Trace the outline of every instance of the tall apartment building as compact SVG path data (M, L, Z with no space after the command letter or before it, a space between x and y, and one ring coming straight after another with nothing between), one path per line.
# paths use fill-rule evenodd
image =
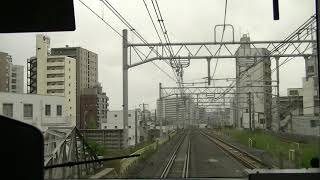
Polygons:
M12 60L11 56L6 53L2 52L0 52L0 82L1 86L0 87L0 91L9 92L10 82L10 78L11 70Z
M70 57L76 59L76 86L77 92L76 90L77 98L76 114L77 120L77 127L80 127L81 122L80 121L80 97L83 92L84 88L93 88L98 82L98 55L95 53L81 47L71 47L67 46L63 48L52 48L51 50L51 54L54 55L61 55Z
M197 113L195 113L197 109L195 107L194 103L191 98L176 96L178 97L166 98L161 100L157 100L157 120L162 120L162 125L174 125L180 127L184 127L190 124L195 124L194 120L200 118L200 111ZM199 117L194 116L197 114L198 116Z
M65 96L65 107L66 113L70 118L71 124L75 126L76 124L76 84L75 86L76 78L76 59L65 56L50 56L50 38L43 35L36 35L36 57L31 57L28 61L28 93L39 94L44 95L48 95Z
M304 114L307 115L319 115L320 111L319 94L319 76L318 61L317 57L306 57L305 60L305 68L306 76L303 80L303 98ZM317 49L316 44L313 44L313 49L312 54L317 54Z
M12 58L8 53L0 52L0 82L1 86L0 87L0 91L10 92L17 93L23 93L24 91L24 67L20 65L13 65L12 62Z
M236 121L236 127L249 128L249 126L254 124L256 128L264 128L271 129L272 122L271 109L272 104L271 69L271 63L270 58L237 58L236 61L236 102L235 106L237 110ZM236 55L243 56L252 56L256 54L264 55L264 56L269 54L268 50L264 48L251 48L249 44L241 44L236 53ZM242 35L244 36L239 40L242 42L250 42L250 38L246 35ZM249 106L251 106L251 114L253 118L251 118L252 122L249 122ZM248 103L249 96L248 92L251 92L251 104Z
M11 71L11 88L10 92L19 93L24 93L24 66L20 65L13 65Z
M101 127L101 123L107 121L107 115L109 103L108 102L109 98L107 97L105 92L102 91L102 87L100 83L99 83L93 88L84 88L83 93L80 98L80 129L100 129Z

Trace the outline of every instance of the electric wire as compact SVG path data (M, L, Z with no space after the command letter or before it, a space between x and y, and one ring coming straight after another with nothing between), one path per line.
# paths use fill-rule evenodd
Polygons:
M91 8L85 3L81 0L78 1L87 8L92 13L97 17L106 25L110 28L111 28L112 31L122 38L123 38L123 35L118 31L109 23L105 20L104 19L104 18L99 15ZM175 82L176 82L176 80L164 70L156 64L153 62L152 62L158 69L171 79ZM127 21L123 20L122 22L127 24L128 25L129 23ZM141 40L142 41L144 41L143 37ZM140 40L140 37L136 35ZM110 8L108 5L107 7L110 9ZM130 29L134 28L132 27L132 25ZM102 0L100 1L103 2ZM116 9L115 11L117 12ZM122 15L121 17L123 18Z

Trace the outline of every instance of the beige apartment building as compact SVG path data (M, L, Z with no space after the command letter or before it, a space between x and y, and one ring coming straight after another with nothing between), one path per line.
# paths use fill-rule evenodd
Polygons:
M77 100L76 111L77 123L77 127L80 127L81 123L81 117L80 119L81 111L80 113L81 95L82 95L86 94L85 89L90 88L95 88L98 82L98 55L95 53L81 47L70 47L67 45L66 47L58 48L52 48L51 51L51 55L66 56L76 59L76 92Z
M65 98L65 107L66 115L71 117L71 123L74 127L76 124L76 101L77 103L76 94L76 60L73 58L65 56L50 56L50 38L43 35L36 35L36 57L31 57L28 61L28 93L47 95L64 96Z

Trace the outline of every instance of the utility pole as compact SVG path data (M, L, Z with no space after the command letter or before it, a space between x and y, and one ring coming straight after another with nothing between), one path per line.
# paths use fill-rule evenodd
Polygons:
M200 123L199 122L199 94L197 94L196 97L197 97L196 100L197 105L196 110L197 110L196 113L196 122L197 120L196 124Z
M225 99L225 93L223 96L223 105L224 109L223 114L223 122L225 126L226 123L226 117L225 119L226 112Z
M252 120L253 130L255 130L255 105L254 96L254 92L252 95L252 105L253 113Z
M145 124L145 114L146 108L145 110L145 105L149 105L147 104L143 103L138 106L142 105L143 121Z
M138 124L138 116L137 112L138 114L137 109L135 109L135 145L137 145L138 141L138 132L137 134L138 130L138 126L137 128Z
M128 123L128 37L127 39L128 34L126 29L124 29L123 32L123 62L122 66L123 74L123 121L125 133L126 134L125 137L127 137ZM125 144L127 144L127 140L126 139Z
M209 58L207 58L208 74L208 83L209 87L211 83L211 78L210 65L211 59Z
M178 98L178 94L176 94L176 123L175 124L177 125L177 129L178 127L179 122L178 124L179 121L179 116L178 118L179 114L179 109Z
M276 74L277 90L276 105L277 109L276 107L277 111L276 116L278 124L278 131L280 132L281 127L279 126L281 125L280 122L280 106L279 95L280 97L279 92L279 58L274 59L276 60Z
M235 126L236 128L240 128L241 126L239 122L240 118L239 120L239 95L238 91L239 93L239 87L238 89L239 83L239 76L237 71L236 74L236 92L235 90L236 96L236 105L235 110L236 114L235 119ZM238 60L236 58L236 64ZM235 67L237 68L237 66ZM237 70L239 69L235 69Z
M317 58L318 72L318 80L319 78L320 74L319 70L320 72L320 64L319 51L320 47L319 42L320 44L319 40L320 36L320 28L316 28L317 30L316 36L317 42L317 54L318 54L316 58ZM319 1L317 0L315 1L316 13L316 26L319 27L320 27L320 21L319 12L320 14L319 9L320 11ZM319 127L319 133L318 142L319 140L318 145L318 157L320 160L320 125ZM318 94L317 98L319 99L320 95L320 88L318 83Z
M252 130L251 119L252 115L251 114L251 92L248 92L248 98L249 112L249 126L250 132Z
M183 100L183 107L184 105L183 109L184 107L183 117L182 122L183 120L182 124L183 122L183 127L185 130L185 123L187 116L187 107L186 98L184 95Z
M163 110L162 107L163 109L162 96L162 92L161 87L162 89L162 85L163 84L159 83L159 108L160 112L159 116L160 114L160 120L159 118L160 122L160 139L162 136L162 123L163 119L162 114L163 114Z

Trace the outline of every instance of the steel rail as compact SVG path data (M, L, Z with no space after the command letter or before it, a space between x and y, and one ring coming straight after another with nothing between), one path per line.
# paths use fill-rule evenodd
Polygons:
M184 133L180 138L179 141L178 145L175 148L171 156L162 173L160 177L160 178L164 179L162 178L166 178L170 171L177 155L177 151L178 152L180 148L183 143L186 136Z
M239 162L246 167L250 169L256 169L271 168L263 162L258 158L240 149L229 143L228 143L217 137L214 137L205 133L201 131L200 131L202 135L206 137L211 141L214 143L221 149L225 152L230 155Z
M188 142L188 147L185 158L184 166L182 176L184 178L188 178L189 176L189 169L190 159L191 149L191 145L190 138Z

